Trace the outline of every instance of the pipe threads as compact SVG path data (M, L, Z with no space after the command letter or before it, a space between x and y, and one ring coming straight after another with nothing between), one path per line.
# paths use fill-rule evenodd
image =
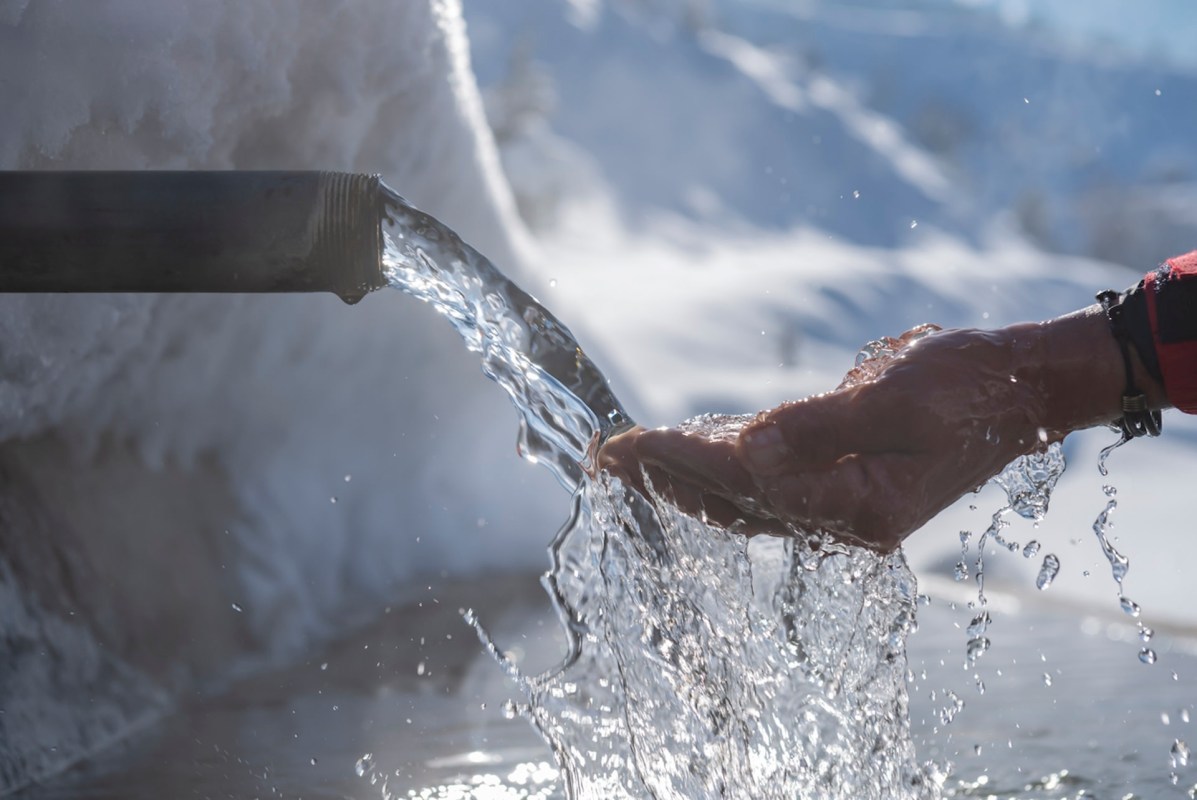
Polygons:
M320 183L323 199L323 211L318 215L312 257L312 268L321 271L331 279L333 290L347 303L356 303L369 292L386 285L381 266L381 181L379 176L357 173L321 172Z

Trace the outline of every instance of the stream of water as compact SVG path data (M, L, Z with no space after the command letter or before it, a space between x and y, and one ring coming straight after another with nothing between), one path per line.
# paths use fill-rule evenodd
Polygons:
M551 745L570 798L811 797L893 800L941 797L945 765L919 762L911 739L907 689L906 638L916 624L917 583L900 552L886 557L848 546L824 545L816 552L805 537L746 539L682 514L656 496L643 497L603 472L594 477L590 465L597 443L632 424L601 374L563 325L445 227L393 195L388 201L384 264L391 285L432 304L455 325L470 349L482 355L483 370L509 393L520 415L520 451L527 458L546 465L573 494L572 515L552 545L553 565L545 581L566 631L567 651L556 669L525 675L486 635L484 612L465 616L526 697L506 710L527 717ZM977 545L978 604L967 649L970 663L989 647L981 555L989 538L1011 547L1000 534L1007 511L1038 519L1064 464L1057 445L1041 457L1019 461L999 479L1010 500ZM704 415L685 426L708 437L733 437L747 418ZM874 348L863 353L855 372L863 374L894 354ZM1055 556L1043 559L1049 573Z

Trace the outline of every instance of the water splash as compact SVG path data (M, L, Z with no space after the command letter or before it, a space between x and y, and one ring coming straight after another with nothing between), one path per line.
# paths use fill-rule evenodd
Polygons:
M884 557L856 548L822 543L815 537L745 539L679 513L651 492L647 500L605 473L593 478L592 459L598 443L631 423L599 372L561 323L439 222L392 195L385 204L384 267L392 285L431 304L452 322L471 350L482 354L483 370L508 392L521 415L520 450L525 457L546 464L574 494L571 515L551 546L552 568L545 580L567 633L567 651L560 666L542 675L525 675L501 654L471 613L467 616L494 657L523 690L528 701L510 707L531 720L550 744L572 798L709 797L729 796L918 799L939 797L944 778L937 767L916 762L907 713L905 641L915 624L917 584L900 553ZM690 427L710 435L733 435L747 418L708 416L691 421Z
M989 526L977 540L973 573L977 586L977 601L969 605L982 609L968 629L969 638L966 645L966 666L972 666L991 647L991 640L985 635L991 620L986 608L988 600L985 594L985 549L990 540L1012 553L1021 552L1027 559L1038 553L1041 544L1032 540L1023 549L1018 542L1005 539L1001 532L1011 524L1006 518L1011 512L1036 524L1047 515L1052 492L1067 467L1060 442L1054 442L1039 451L1017 458L990 481L1004 490L1007 503L992 514ZM1041 590L1048 588L1058 573L1061 564L1057 556L1049 553L1044 559L1035 584ZM972 534L961 531L962 557L957 566L957 580L966 563Z
M1187 743L1180 739L1175 739L1170 750L1171 764L1174 769L1187 766L1191 755L1190 750Z
M909 737L905 685L905 640L914 622L916 586L900 555L881 558L861 550L812 552L803 540L760 539L751 541L715 530L658 502L655 507L624 490L616 479L586 484L581 500L591 524L575 526L562 549L591 557L602 583L574 582L567 592L573 621L585 628L584 645L560 671L526 679L530 716L556 746L574 797L714 797L719 796L869 798L934 797L939 789L934 770L918 766Z
M1025 519L1038 522L1044 519L1048 511L1052 492L1067 467L1060 442L1053 442L1041 451L1020 457L1007 466L992 482L1002 488L1007 497L1008 509Z
M595 441L632 424L604 378L567 329L552 314L499 272L491 263L433 217L414 208L397 195L388 192L384 208L384 272L390 285L433 306L452 323L471 351L481 353L483 371L508 393L520 414L520 452L526 459L545 464L566 488L575 489L589 464Z
M1110 540L1110 529L1114 526L1111 517L1118 506L1116 486L1103 484L1102 490L1107 499L1106 504L1095 520L1092 527L1100 548L1110 566L1112 577L1115 583L1120 607L1125 614L1136 621L1140 640L1146 643L1153 637L1154 631L1146 625L1141 618L1142 613L1141 606L1125 595L1124 584L1130 566L1129 559L1116 548ZM1111 452L1128 440L1124 437L1102 450L1099 455L1098 466L1099 473L1104 477L1109 476L1106 460ZM1137 655L1141 663L1152 665L1157 661L1157 653L1151 647L1142 647Z
M1038 574L1036 580L1036 586L1041 591L1048 589L1058 574L1060 567L1060 562L1057 556L1049 553L1044 557Z
M1116 497L1117 492L1115 487L1107 485L1102 488L1108 499L1104 508L1093 523L1093 530L1103 554L1110 565L1112 577L1116 583L1120 599L1126 608L1126 599L1123 594L1123 584L1129 569L1129 559L1119 552L1112 544L1109 539L1109 531L1113 524L1110 518L1118 505Z

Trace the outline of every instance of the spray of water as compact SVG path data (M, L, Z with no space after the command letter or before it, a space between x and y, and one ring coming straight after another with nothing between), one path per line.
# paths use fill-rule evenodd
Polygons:
M884 557L848 546L813 549L805 538L748 540L676 511L650 490L647 499L590 467L598 444L631 423L603 377L562 323L440 223L391 194L384 208L385 269L391 285L432 305L452 322L471 350L481 353L483 370L508 392L520 415L520 453L547 466L573 494L572 515L551 546L552 569L545 579L567 634L568 648L560 666L542 675L525 675L505 659L470 612L482 639L527 698L511 710L524 714L550 743L572 798L812 797L893 799L939 797L943 776L936 767L916 762L907 713L905 642L915 623L916 582L900 553ZM688 424L708 436L733 436L743 417L701 417Z

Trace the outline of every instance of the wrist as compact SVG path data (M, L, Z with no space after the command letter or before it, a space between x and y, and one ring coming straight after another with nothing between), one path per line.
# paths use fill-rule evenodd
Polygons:
M1100 306L1094 305L1071 314L1039 323L1015 325L1008 329L1023 355L1023 361L1041 395L1043 419L1039 423L1051 435L1064 435L1074 430L1112 423L1122 415L1122 396L1127 384L1126 369L1120 347ZM1135 350L1130 348L1132 381L1146 397L1150 408L1157 409L1168 405L1162 386L1148 372Z

